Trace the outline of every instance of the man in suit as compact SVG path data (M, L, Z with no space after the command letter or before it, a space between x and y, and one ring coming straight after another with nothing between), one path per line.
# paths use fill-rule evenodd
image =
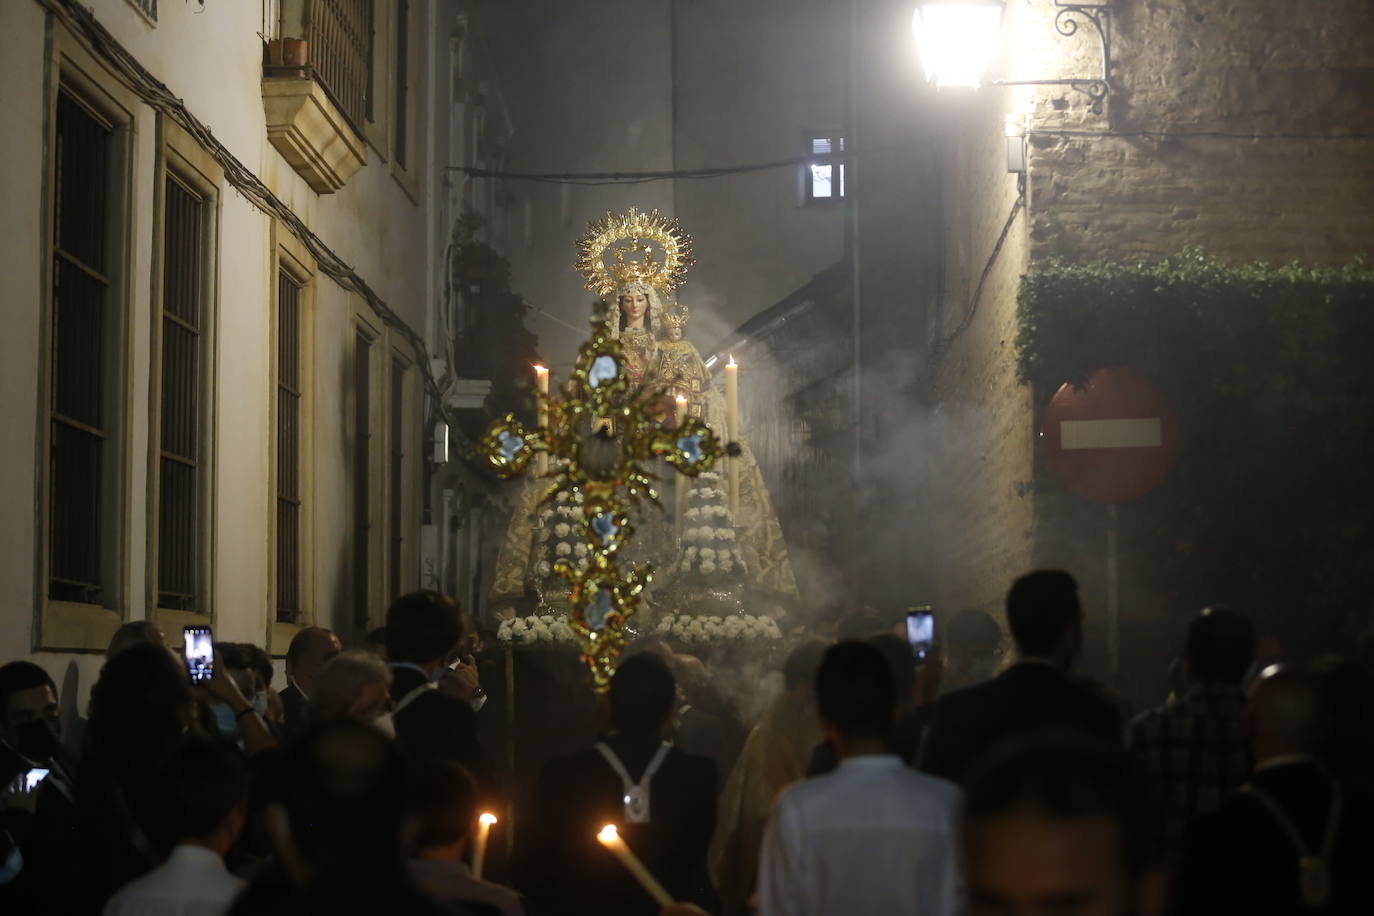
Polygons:
M1112 702L1068 676L1068 670L1082 648L1082 611L1074 578L1064 571L1043 570L1026 574L1014 582L1006 598L1007 621L1018 652L1018 660L996 678L952 692L936 701L931 728L921 750L920 769L962 783L972 765L993 746L1013 735L1043 729L1075 729L1119 747L1123 740L1120 716Z
M1319 685L1298 669L1273 667L1252 686L1244 716L1255 766L1250 778L1215 811L1196 820L1186 831L1177 892L1177 913L1215 916L1307 913L1348 914L1374 912L1374 873L1368 866L1374 859L1374 803L1353 787L1343 786L1315 756L1325 729L1325 710Z
M485 798L496 790L478 741L476 716L472 705L476 683L469 671L473 666L459 662L459 671L448 668L450 659L460 651L464 636L461 609L456 601L437 592L422 589L397 598L387 611L385 635L387 655L393 678L390 691L396 737L403 750L416 762L439 759L456 763L467 769L477 781Z
M532 913L656 915L658 906L595 837L605 824L615 824L626 843L676 900L692 901L713 910L705 859L715 822L717 773L712 761L676 749L662 740L677 693L673 677L662 660L646 652L623 661L613 677L609 693L611 733L585 751L552 761L542 769L521 831L517 834L516 885L530 900Z
M288 686L279 693L285 718L283 730L287 737L296 737L304 731L307 723L307 710L315 676L326 663L342 650L339 638L330 630L320 627L308 627L299 631L293 638L288 648L285 663Z

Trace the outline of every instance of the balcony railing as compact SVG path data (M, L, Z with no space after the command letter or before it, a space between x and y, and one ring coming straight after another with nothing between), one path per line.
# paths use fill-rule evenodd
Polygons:
M359 135L370 109L373 39L373 0L282 0L278 31L279 39L270 51L267 72L270 76L301 72L316 80Z

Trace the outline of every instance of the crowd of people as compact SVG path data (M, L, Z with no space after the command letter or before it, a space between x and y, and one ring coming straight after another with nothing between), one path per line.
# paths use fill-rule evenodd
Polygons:
M706 662L653 638L632 643L616 669L597 730L580 751L547 761L532 786L519 786L479 739L484 706L477 635L453 600L425 590L395 600L382 627L349 650L326 628L301 629L285 656L286 685L275 690L272 659L258 646L220 642L210 676L193 684L186 662L151 623L129 623L114 634L84 718L62 717L54 680L36 663L15 660L0 668L0 914L533 914L971 914L975 916L1374 913L1374 671L1358 654L1300 666L1273 662L1244 613L1223 606L1200 610L1186 627L1167 700L1133 716L1107 687L1072 673L1084 633L1077 583L1064 571L1035 571L1008 588L1004 622L973 610L946 621L943 646L923 663L881 617L859 611L838 616L830 633L795 633L781 666L781 688L754 722L745 722ZM609 823L660 888L656 897L596 833ZM502 818L502 843L488 844L488 811ZM1000 663L1004 627L1015 657Z

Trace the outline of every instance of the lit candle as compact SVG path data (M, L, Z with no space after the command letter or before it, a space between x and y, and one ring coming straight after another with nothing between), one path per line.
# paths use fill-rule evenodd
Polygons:
M483 871L486 848L491 827L497 822L497 818L491 813L482 813L479 818L479 826L473 855L472 874L474 878L481 879Z
M731 353L725 369L726 413L727 438L732 442L740 442L740 427L738 381L738 365ZM728 464L727 469L729 488L729 505L733 524L739 512L739 469L737 460L731 459Z
M675 425L680 426L687 419L688 401L686 396L680 394L675 396Z
M549 369L543 365L535 364L533 367L536 374L536 387L539 395L537 407L537 423L540 429L546 429L548 424ZM547 452L541 452L537 454L536 465L536 472L541 475L547 472Z
M658 881L645 867L619 836L615 825L606 825L597 835L597 840L618 857L623 865L660 906L667 906L674 903L673 899Z

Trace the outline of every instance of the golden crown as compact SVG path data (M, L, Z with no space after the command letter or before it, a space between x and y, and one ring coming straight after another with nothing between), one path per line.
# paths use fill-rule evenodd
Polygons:
M687 269L694 263L691 251L691 237L682 232L677 220L662 217L657 209L646 215L632 208L624 214L607 213L601 218L592 222L577 242L578 256L575 267L586 279L586 288L604 297L618 289L638 283L652 286L663 292L671 291L684 282Z
M689 308L676 303L674 303L667 308L663 316L664 322L671 327L680 329L686 325L689 315ZM677 314L673 310L678 309Z

